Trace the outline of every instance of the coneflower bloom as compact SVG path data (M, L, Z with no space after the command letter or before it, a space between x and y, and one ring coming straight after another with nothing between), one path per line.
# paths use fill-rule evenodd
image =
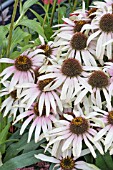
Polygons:
M25 105L22 107L19 106L20 101L17 96L17 91L15 87L10 93L9 91L9 87L10 83L9 81L5 81L4 83L3 81L3 84L5 88L4 87L1 91L0 89L0 97L2 97L6 95L7 95L7 97L2 103L0 111L4 112L3 113L3 115L4 117L8 115L11 116L13 116L13 120L15 119L18 111L18 109L21 114L23 111L23 107L25 107ZM20 107L15 107L15 105L17 105Z
M56 165L53 167L58 169L56 170L79 170L77 169L84 170L98 170L100 169L95 166L95 165L87 163L83 161L78 160L78 161L72 156L66 156L66 157L64 156L59 158L59 159L55 157L48 156L43 154L39 154L34 156L36 157L36 158L44 161L53 163Z
M58 141L64 141L64 143L61 151L63 152L69 148L73 149L72 150L73 156L78 157L80 156L82 150L83 140L85 144L89 149L94 158L96 157L95 148L97 148L101 154L104 154L103 151L102 147L100 143L101 142L94 142L93 138L97 133L97 131L93 128L96 127L100 127L100 124L97 122L96 124L96 116L100 114L99 113L93 112L88 113L84 115L81 109L81 111L74 110L72 113L69 113L62 115L66 118L63 120L59 120L56 128L55 128L49 132L49 135L55 137L54 139L50 139L49 143L48 143L47 147L53 144Z
M44 133L44 138L46 134L47 136L48 131L52 130L53 126L53 122L57 120L56 119L54 115L54 113L50 112L49 116L46 116L46 111L44 107L43 109L41 117L40 114L38 110L38 103L33 103L33 104L28 111L26 111L17 116L17 117L14 123L13 124L17 123L19 121L24 119L24 121L21 127L20 131L20 135L22 135L24 132L26 128L30 123L31 125L29 129L28 140L27 142L30 142L33 132L35 131L35 142L39 142L37 141L39 140L42 133Z
M110 79L108 75L102 71L100 70L96 70L98 71L94 71L90 76L88 80L88 82L92 87L93 93L91 93L91 98L92 102L100 108L102 108L102 102L105 101L106 101L107 105L108 108L111 109L111 94L109 89L110 83ZM103 91L103 95L105 99L102 99L101 91L102 93Z
M13 65L11 66L10 66L3 70L4 71L0 74L1 78L3 76L2 80L0 81L3 82L9 78L11 76L12 76L9 89L11 91L14 86L19 83L20 84L24 83L25 82L34 82L34 74L33 69L35 69L37 67L41 66L43 63L43 61L45 57L45 55L41 54L38 53L43 52L43 50L39 49L33 51L29 50L28 50L24 52L19 56L15 59L3 58L0 59L0 63L8 63Z
M54 46L61 46L61 51L66 53L62 54L69 58L76 58L81 63L82 63L87 66L97 66L97 64L95 58L96 51L95 50L95 41L89 42L91 43L87 45L87 42L88 38L86 34L81 32L76 32L73 34L66 33L64 32L60 32L62 33L58 33L56 39L55 37Z
M36 158L41 160L43 161L52 162L50 163L55 163L54 167L52 168L55 169L57 168L57 170L75 170L79 169L84 170L99 170L95 165L87 163L83 161L82 160L81 162L79 157L79 160L77 160L78 158L72 156L71 150L69 149L67 150L63 153L58 156L49 156L42 154L35 155ZM81 153L81 155L79 156L83 156L86 155L90 153L88 149L84 149ZM48 151L51 155L51 150L49 147Z
M43 80L49 78L53 78L53 82L47 86L46 85L45 90L51 90L55 89L59 87L61 87L61 100L70 99L74 93L74 97L79 91L82 92L82 97L84 97L87 93L88 91L92 92L91 87L88 83L86 78L89 74L86 70L98 69L95 66L95 68L87 66L82 66L77 59L71 58L69 58L59 63L53 64L55 65L48 66L47 73L48 71L48 73L39 77L39 80ZM84 91L81 91L82 90Z
M42 115L43 108L45 105L46 109L46 115L49 116L50 112L50 111L52 108L54 112L57 113L57 106L62 112L63 107L59 96L59 91L55 89L56 90L49 90L47 91L43 89L50 83L52 83L53 79L49 78L41 81L37 81L36 85L35 83L25 83L21 85L17 85L18 90L23 88L23 90L21 94L19 96L20 100L21 98L21 103L26 103L26 110L30 108L31 106L35 101L38 102L38 108L40 116Z
M96 48L96 57L102 65L103 63L104 57L105 53L106 55L108 58L108 59L112 59L112 43L107 43L109 44L105 45L106 42L109 42L109 40L113 39L113 17L112 10L106 10L102 11L98 10L100 11L97 10L95 13L96 15L94 19L92 20L91 24L87 24L83 26L82 31L86 30L87 29L95 30L94 31L89 37L87 41L87 45L89 45L90 42L96 38L99 38L97 39Z
M105 125L95 136L94 139L94 141L98 141L99 140L103 137L104 138L104 142L103 142L105 146L105 152L107 152L109 148L110 148L113 143L113 109L107 111L99 109L100 108L95 107L95 111L98 112L102 113L101 117L100 118L103 122Z
M57 48L54 48L53 43L53 41L49 41L47 44L44 39L40 34L39 37L39 38L41 42L41 45L37 46L36 50L37 49L42 49L43 50L46 57L49 58L47 57L52 58L54 59L57 53Z
M84 26L82 25L84 25L89 21L82 17L84 16L81 15L74 15L74 13L71 14L73 15L68 18L64 18L63 16L62 20L65 22L63 24L59 24L52 27L54 28L61 27L56 31L55 32L52 36L52 37L58 34L58 33L69 34L71 35L77 32L80 32L82 27ZM65 45L65 42L64 43Z

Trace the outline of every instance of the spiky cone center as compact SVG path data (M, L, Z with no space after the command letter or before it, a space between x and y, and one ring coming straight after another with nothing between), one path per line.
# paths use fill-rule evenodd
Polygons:
M106 88L109 84L109 79L107 75L102 71L94 71L89 78L88 83L94 88L101 88L99 89L103 88Z
M97 15L90 15L96 12L97 10L97 8L91 8L88 12L88 16L91 20L92 19Z
M113 14L108 14L110 13L103 15L100 20L99 25L100 29L104 32L109 33L109 32L113 32Z
M50 56L52 53L52 48L48 45L42 45L41 44L40 49L44 50L46 56Z
M70 130L73 134L80 135L81 135L87 132L89 128L89 123L88 122L85 118L81 117L74 117L76 118L72 119L70 126Z
M25 56L20 56L16 58L15 62L15 66L17 70L22 71L26 71L30 70L32 66L32 62L29 57Z
M87 45L87 38L84 34L80 32L76 32L71 39L70 43L72 48L72 49L77 50L79 50L80 51L85 49Z
M112 125L113 125L113 111L110 111L107 117L108 123Z
M86 22L87 21L81 20L74 23L76 24L74 28L74 33L79 32L80 32L84 24L85 26Z
M79 76L82 72L82 70L83 72L82 67L78 60L77 60L73 58L74 59L70 58L65 60L64 61L61 68L61 72L65 75L69 77L75 77Z
M62 170L72 170L75 166L75 160L74 162L73 158L67 156L67 157L62 159L60 163L60 168L61 166Z
M46 86L53 81L53 78L47 78L49 79L41 80L38 82L38 86L39 90L43 91Z
M17 90L15 90L11 92L10 95L15 101L17 98Z
M38 107L38 103L35 103L34 107L33 108L34 112L37 117L40 116L39 110ZM42 113L41 117L42 116L46 116L46 107L44 105Z

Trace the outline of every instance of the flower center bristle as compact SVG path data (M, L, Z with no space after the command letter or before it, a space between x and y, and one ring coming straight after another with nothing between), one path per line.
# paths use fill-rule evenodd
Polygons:
M45 51L45 55L48 56L50 56L52 54L52 50L50 46L48 45L41 45L40 49L43 49Z
M38 103L35 104L33 110L34 108L34 112L36 116L40 116L38 107ZM42 113L41 117L42 116L46 116L46 107L44 105Z
M84 24L85 26L86 22L87 21L81 20L74 23L76 24L74 28L74 33L79 32L80 32Z
M92 19L97 15L90 15L96 12L97 10L97 8L92 8L88 11L88 15L90 19Z
M71 43L72 50L73 49L78 50L82 50L86 48L87 41L87 37L82 33L80 32L78 32L74 34L72 38L70 43Z
M112 125L113 125L113 111L110 111L107 118L108 119L108 123Z
M73 133L77 135L81 135L86 132L87 132L87 131L89 127L88 121L84 118L82 117L78 117L74 118L71 122L70 127L70 131Z
M79 61L73 58L74 59L70 58L65 60L64 61L62 65L61 70L63 74L69 77L75 77L80 75L83 70L82 71L82 67L79 62Z
M44 90L44 86L45 88L49 83L53 81L53 79L52 78L48 78L50 79L40 80L38 83L38 87L42 92Z
M15 68L16 66L17 70L22 71L26 71L30 70L32 65L32 61L30 60L31 59L26 56L19 56L15 61Z
M15 90L10 93L10 94L12 98L16 100L17 98L17 90Z
M75 166L75 160L74 162L73 158L67 156L67 157L62 159L60 163L60 168L61 166L62 170L72 170Z
M113 14L106 14L102 16L99 23L100 29L104 32L108 32L106 33L113 32Z
M94 88L103 88L107 87L109 83L108 76L102 71L94 71L91 75L88 81L89 84Z

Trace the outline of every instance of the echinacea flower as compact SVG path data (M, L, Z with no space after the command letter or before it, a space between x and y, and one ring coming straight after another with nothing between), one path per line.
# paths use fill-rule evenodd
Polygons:
M7 98L2 102L0 110L1 111L3 112L3 116L7 116L9 113L9 116L13 116L13 120L15 119L18 111L18 109L21 114L23 111L23 107L21 107L19 105L20 101L17 96L18 96L17 94L17 90L15 87L13 90L9 92L9 87L10 83L9 81L5 81L4 83L3 81L3 84L5 88L4 87L1 91L0 89L0 97L2 97L6 95L7 95ZM15 105L18 105L19 107L15 107Z
M110 85L110 79L108 75L102 71L100 70L96 70L98 71L94 71L90 76L88 80L88 82L91 86L93 91L93 93L91 93L91 98L92 102L100 108L102 108L102 102L105 101L106 101L107 105L108 108L111 109L111 95L109 87ZM103 96L105 97L104 101L101 94L101 92L103 92Z
M95 111L98 112L100 112L102 114L100 118L104 123L106 125L101 129L100 130L96 135L95 134L94 141L98 141L99 140L103 137L104 138L103 142L104 141L103 143L105 147L105 152L107 152L109 148L110 148L113 143L113 111L112 109L107 111L100 109L96 107L95 106Z
M43 37L40 35L39 34L39 38L41 42L41 45L37 46L36 49L42 49L44 52L45 56L49 58L53 58L54 59L55 58L57 49L55 47L54 49L53 42L54 41L50 41L47 43L45 42Z
M50 162L55 164L54 169L57 168L57 170L78 170L76 169L85 170L99 170L99 168L92 164L87 163L83 161L78 160L69 154L69 156L64 156L59 158L48 156L43 154L42 154L35 155L36 158L44 161Z
M0 59L0 63L8 63L13 65L11 66L10 66L3 70L1 74L0 73L1 78L3 76L2 80L0 81L2 82L6 81L9 77L11 77L11 81L9 87L10 92L17 83L21 84L25 82L34 82L34 74L33 69L35 69L37 67L41 66L43 63L43 61L45 57L43 54L38 54L41 52L43 52L43 50L39 49L33 51L29 50L28 50L24 52L19 56L15 59L3 58ZM13 75L12 77L10 76Z
M62 112L63 108L62 103L60 99L58 90L57 89L53 90L49 90L47 91L44 89L47 85L53 81L53 79L49 78L46 79L41 81L39 79L36 84L34 83L25 83L21 85L17 85L18 90L22 89L23 87L23 89L20 95L19 96L20 100L21 98L21 103L25 103L26 105L26 110L30 108L31 106L35 101L38 102L38 108L40 116L42 115L43 108L46 107L46 115L49 116L51 108L52 110L53 108L54 113L57 113L57 106Z
M96 48L96 57L101 64L103 64L104 57L105 53L108 59L112 59L112 43L107 43L109 44L105 45L106 42L109 42L109 40L113 39L113 17L112 10L108 10L108 9L103 11L97 10L95 13L96 15L92 21L91 24L85 24L82 29L82 31L89 29L93 30L93 32L89 37L87 41L87 45L89 45L90 42L96 38L99 38L97 39ZM105 52L106 49L106 54Z
M56 36L54 43L54 46L61 46L61 50L64 54L63 55L65 54L66 57L71 58L76 58L81 63L82 63L87 66L97 66L97 64L95 58L95 41L89 42L91 43L87 45L88 38L86 34L87 33L77 32L73 33L75 34L69 34L69 32L66 33L62 31L62 32L57 34L57 38ZM84 27L86 24L83 26Z
M80 15L73 15L75 14L73 13L71 14L73 14L71 17L68 18L64 18L64 16L62 19L64 23L63 24L59 24L52 27L54 28L61 27L56 31L55 32L52 36L53 37L59 33L62 34L60 33L65 34L70 34L71 35L77 32L80 32L82 27L84 26L82 25L84 25L89 21L86 19L82 17L84 16ZM72 19L72 16L74 17Z
M33 103L33 104L28 111L26 111L17 116L17 117L14 123L13 124L17 123L19 121L24 119L24 121L21 127L20 131L20 135L22 135L24 132L26 128L30 123L31 125L29 131L28 137L28 141L26 142L30 142L33 132L35 131L35 142L37 142L39 140L42 133L43 132L45 138L45 135L47 135L48 131L52 130L53 125L52 125L55 120L56 122L56 119L54 115L54 112L53 114L51 110L51 112L48 117L47 115L46 117L46 112L45 108L43 108L42 115L40 116L38 108L38 103Z
M94 129L94 127L100 127L100 125L97 121L96 123L96 116L100 114L99 113L93 112L87 113L84 115L82 111L83 110L77 111L78 110L73 110L73 112L62 115L66 118L63 120L59 120L58 123L56 121L55 124L57 123L57 127L50 131L49 134L52 137L54 137L54 139L50 139L49 143L48 143L46 148L48 148L48 147L56 142L63 141L64 143L62 147L61 152L63 152L69 148L71 148L73 155L73 156L78 157L80 156L82 150L83 142L83 140L85 144L89 149L94 158L96 157L95 148L98 149L101 154L104 154L102 147L99 141L95 142L94 141L93 139L96 134L97 134L97 130Z
M86 78L89 74L86 70L98 69L96 67L82 66L77 59L72 58L68 58L68 59L60 61L60 63L57 63L53 65L49 66L48 66L47 70L47 74L39 76L39 80L44 80L48 78L53 78L53 82L47 86L46 85L45 90L53 90L59 88L57 87L61 87L61 97L60 95L61 100L67 100L71 98L74 94L74 97L80 90L80 94L82 92L82 97L83 97L87 94L88 90L90 92L92 92L91 87L88 83ZM82 89L83 91L81 91Z

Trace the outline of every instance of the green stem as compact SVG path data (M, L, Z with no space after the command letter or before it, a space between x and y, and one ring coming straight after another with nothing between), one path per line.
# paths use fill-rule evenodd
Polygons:
M54 15L56 7L57 1L58 0L54 0L52 11L50 22L50 26L52 26L53 22Z
M8 59L10 55L10 50L12 37L12 33L14 24L14 20L16 15L17 8L19 0L15 0L13 13L12 16L10 28L8 42L7 55Z
M47 8L43 22L43 27L42 25L43 29L45 24L47 17L49 21L48 15L49 7L50 4L48 2Z
M58 9L58 24L60 24L60 13ZM60 4L58 4L58 8L60 8Z
M76 8L77 4L77 2L79 0L75 0L73 8L73 12Z

